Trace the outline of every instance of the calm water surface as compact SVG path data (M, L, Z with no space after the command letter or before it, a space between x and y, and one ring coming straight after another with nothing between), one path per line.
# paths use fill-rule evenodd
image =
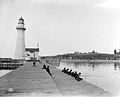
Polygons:
M57 68L62 69L65 67L73 70L78 72L82 72L82 76L84 79L85 80L91 83L104 89L105 90L114 94L120 94L120 62L119 64L117 63L89 63L73 62L61 62L59 67Z
M14 70L0 70L0 77L12 71Z

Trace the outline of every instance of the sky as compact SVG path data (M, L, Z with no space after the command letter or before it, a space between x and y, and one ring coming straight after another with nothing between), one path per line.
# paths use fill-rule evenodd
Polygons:
M18 21L19 18L22 17L24 18L26 30L25 33L25 39L26 47L36 47L38 42L39 44L40 52L40 56L49 55L54 55L75 52L73 51L85 52L89 52L93 50L93 49L98 52L103 53L113 53L114 49L120 50L120 1L118 0L0 0L0 57L10 57L14 58L15 54L16 42L17 36L17 32L16 28Z

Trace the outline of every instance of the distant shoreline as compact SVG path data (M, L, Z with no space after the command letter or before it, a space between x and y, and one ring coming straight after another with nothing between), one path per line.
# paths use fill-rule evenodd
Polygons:
M94 63L120 63L120 60L89 60L85 59L87 60L74 59L62 59L61 62L81 62Z

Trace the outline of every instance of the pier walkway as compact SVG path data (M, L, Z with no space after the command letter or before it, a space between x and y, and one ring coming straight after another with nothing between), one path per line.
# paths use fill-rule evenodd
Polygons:
M33 96L31 97L45 96L76 96L80 95L83 97L83 96L98 97L108 97L112 96L112 94L108 92L107 92L102 89L87 82L83 80L84 81L77 81L73 78L72 77L67 75L63 73L55 67L50 67L50 70L52 74L52 77L47 73L45 69L42 69L43 64L38 62L34 68L32 62L28 62L23 66L5 75L0 78L0 95L1 97L5 96L11 96L11 97L15 96L19 97L17 96L23 97L23 95L25 95L24 97L28 96L26 97ZM50 64L45 64L48 65Z

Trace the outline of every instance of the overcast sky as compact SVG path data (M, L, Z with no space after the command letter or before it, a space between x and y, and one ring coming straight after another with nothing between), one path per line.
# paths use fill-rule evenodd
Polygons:
M39 43L40 49L40 55L53 55L72 52L76 51L83 52L88 52L93 50L93 49L98 52L105 53L113 53L114 48L115 49L119 49L120 47L120 0L0 0L0 57L14 57L15 53L16 42L17 34L16 25L17 27L18 20L21 16L24 18L26 27L25 36L26 47L36 47L37 43Z

